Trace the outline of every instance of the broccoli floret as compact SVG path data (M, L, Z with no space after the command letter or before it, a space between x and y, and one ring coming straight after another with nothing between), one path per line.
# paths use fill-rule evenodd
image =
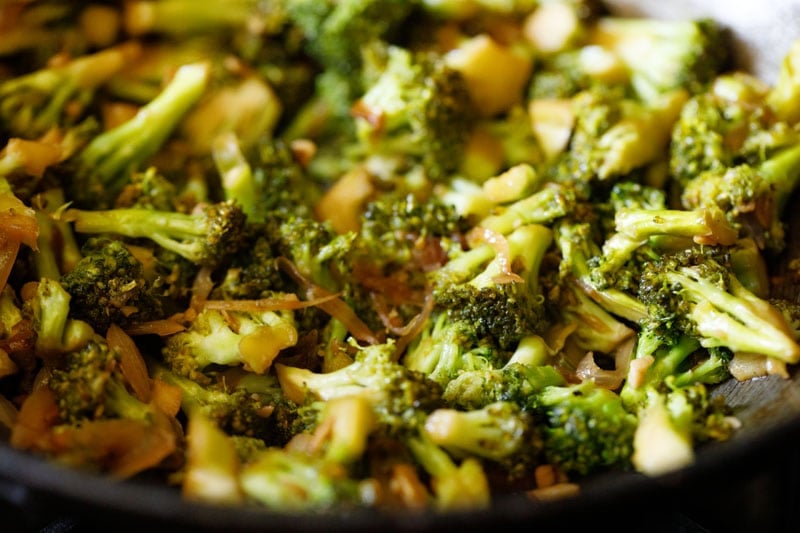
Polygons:
M415 3L402 0L348 0L343 2L306 0L292 0L286 3L286 7L289 19L302 30L308 53L326 69L350 76L357 75L362 65L362 47L377 39L387 39L393 36L394 32L411 13ZM358 82L353 80L355 92L359 89Z
M515 403L502 401L489 404L482 408L468 411L460 411L453 409L438 409L429 414L425 421L425 432L432 441L455 455L471 455L499 462L513 455L526 453L525 447L531 445L530 434L532 421L530 415L526 413Z
M78 123L83 117L95 91L129 63L135 61L141 52L141 47L133 43L127 43L73 59L62 66L47 67L21 76L14 77L0 83L0 115L3 119L3 132L9 136L36 139L54 127L68 127Z
M800 359L800 349L783 315L766 300L758 297L742 285L731 271L725 260L725 255L717 253L716 257L690 250L685 255L677 254L667 255L646 266L640 286L640 298L647 303L651 318L666 323L675 320L682 322L675 327L697 337L704 348L726 348L734 352L757 353L791 363Z
M457 255L451 262L431 273L436 304L447 311L453 320L473 324L478 339L488 339L490 344L504 350L513 350L523 337L542 332L548 322L538 280L543 257L552 243L552 231L543 225L530 224L519 227L505 238L508 250L498 252L488 263L483 263L483 244L465 253L460 259Z
M229 434L260 438L270 445L284 446L292 435L292 430L296 416L297 406L283 396L276 380L271 374L260 375L250 374L221 374L219 379L210 383L200 383L171 371L164 365L151 361L149 365L154 379L159 379L178 388L181 392L181 410L189 416L196 411L211 420L220 428Z
M671 175L680 187L685 187L708 171L720 174L729 168L744 164L757 167L783 149L798 144L797 134L790 125L777 119L767 102L768 87L760 80L743 72L719 76L707 90L694 96L684 106L672 131L669 158Z
M173 252L199 265L217 265L227 260L240 249L243 241L243 231L246 217L235 203L228 201L210 204L201 204L193 213L167 212L143 208L133 208L89 211L91 210L69 209L64 214L65 220L72 221L76 232L87 234L113 234L131 238L147 238L163 248Z
M731 436L738 424L730 415L730 410L721 402L710 397L702 383L688 388L680 388L659 393L655 389L647 388L645 405L639 410L639 422L633 442L634 450L631 460L634 467L639 471L648 475L659 475L680 468L688 466L694 462L696 444L712 439L723 441Z
M112 205L116 197L129 181L129 174L145 164L162 146L179 122L204 93L209 75L207 64L197 63L180 67L163 91L154 99L140 109L134 117L120 125L97 136L71 160L65 163L70 197L80 207L106 208Z
M276 372L286 398L299 404L315 399L327 401L336 398L358 394L368 399L376 414L378 421L383 424L390 433L401 434L418 425L419 414L441 405L441 387L420 372L414 371L395 361L396 347L393 342L366 346L358 350L352 363L332 372L316 373L307 369L276 364Z
M537 394L546 387L565 385L564 377L552 365L532 365L510 362L500 368L491 368L467 371L463 371L448 383L444 390L443 398L447 405L460 409L469 410L479 409L496 402L513 402L528 412L535 406Z
M633 451L633 439L638 419L624 408L619 396L613 392L596 386L590 380L578 385L547 387L537 397L538 407L536 412L543 424L542 434L545 459L567 472L584 475L613 467L626 468L630 466L630 458Z
M198 313L186 330L173 334L166 339L162 354L164 362L177 374L199 381L203 381L203 373L209 366L241 366L250 371L261 374L267 371L280 351L296 344L298 337L292 314L273 311L237 311L224 309L224 301L221 309L205 308Z
M82 248L83 258L68 272L61 277L61 284L71 297L70 316L87 322L99 333L104 333L112 322L125 327L132 323L163 318L161 310L161 302L152 285L144 278L144 266L128 249L121 241L101 238L92 238Z
M475 457L469 457L458 463L443 449L435 444L428 435L422 434L408 439L407 444L413 456L431 478L430 482L434 495L434 504L437 509L443 511L452 511L462 509L478 509L487 507L491 501L491 495L488 480L481 464Z
M57 280L43 278L38 281L35 292L23 302L23 310L26 317L30 318L36 337L34 345L35 353L42 357L51 357L55 355L67 353L78 349L87 343L95 333L91 325L84 321L70 317L70 304L71 296Z
M613 315L636 323L648 317L647 306L636 297L622 289L608 283L608 276L605 272L604 279L598 280L592 265L593 260L600 257L602 253L596 241L597 237L595 229L588 223L577 223L570 221L565 221L556 227L555 239L561 253L560 274L567 279L574 279L580 289L607 312Z
M63 361L53 371L48 385L55 394L61 421L70 424L105 418L121 418L140 421L149 421L156 416L155 411L156 407L137 398L130 392L121 367L120 355L102 337L94 336L85 346L66 354Z
M732 245L737 242L739 235L735 228L730 224L722 210L715 205L690 210L670 209L649 209L623 208L617 211L614 217L615 233L605 240L602 249L602 256L592 263L596 267L595 276L602 276L616 271L629 260L636 250L648 243L649 239L658 236L679 239L684 238L698 244L711 246L722 245Z
M414 55L410 50L390 45L387 52L386 64L377 80L369 86L353 107L358 135L366 153L371 155L385 153L392 157L402 154L415 158L422 164L428 178L434 181L443 181L458 169L467 142L473 119L472 105L464 78L459 72L447 66L440 58Z
M550 169L555 181L568 181L577 180L593 184L597 182L612 182L658 161L668 148L673 127L687 98L687 92L677 90L660 95L647 102L636 101L617 90L596 88L578 93L572 100L572 106L575 111L575 122L567 149Z
M432 320L407 349L402 363L409 368L423 373L444 387L461 372L489 368L493 367L495 362L500 356L494 352L491 346L481 343L473 324L464 320L454 320L446 312Z
M242 249L232 259L223 277L210 296L215 299L248 300L256 300L270 297L277 292L290 292L294 288L282 274L276 262L277 256L273 249L273 243L270 237L262 234L260 227L249 225L246 229L247 235Z
M258 454L249 462L242 467L239 477L242 489L247 497L269 508L286 512L294 512L329 509L336 505L356 504L359 500L358 483L347 476L347 472L338 465L323 458L302 452L276 448L270 448Z
M588 42L597 44L611 50L619 56L630 71L630 80L637 93L646 100L676 89L685 89L693 93L701 91L721 72L727 68L730 57L730 35L721 24L712 19L682 20L661 20L638 18L607 17L598 18Z
M681 197L682 204L689 210L701 207L713 207L723 210L730 223L741 229L742 236L754 238L760 249L778 252L785 247L785 208L790 197L800 181L800 143L777 152L755 167L745 163L738 165L703 172L685 185Z
M581 193L574 187L567 183L546 183L540 189L525 197L509 204L497 208L495 213L485 217L478 222L479 226L504 235L525 224L549 224L572 213L576 208L576 204L581 197ZM452 200L452 196L446 198Z

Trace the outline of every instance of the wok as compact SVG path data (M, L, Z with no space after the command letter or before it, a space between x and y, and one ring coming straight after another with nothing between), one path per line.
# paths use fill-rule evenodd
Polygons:
M489 509L440 516L432 513L394 515L365 510L319 515L288 515L258 510L209 506L184 501L176 490L144 479L122 483L83 472L64 469L0 444L0 506L3 510L2 529L14 531L13 521L16 517L19 531L71 531L163 527L173 530L282 531L437 531L453 529L476 529L609 528L619 531L790 531L800 523L800 417L800 372L795 372L791 379L764 378L745 383L729 382L720 385L713 393L724 394L744 426L730 441L700 448L693 466L652 479L632 472L599 476L586 482L579 496L552 502L537 502L520 495L501 498ZM782 58L794 38L800 37L800 4L795 0L775 0L765 3L737 0L611 0L606 3L617 13L661 18L714 17L732 30L738 65L772 83ZM789 257L800 257L800 211L789 207ZM800 299L800 290L791 293ZM800 194L793 204L800 205Z

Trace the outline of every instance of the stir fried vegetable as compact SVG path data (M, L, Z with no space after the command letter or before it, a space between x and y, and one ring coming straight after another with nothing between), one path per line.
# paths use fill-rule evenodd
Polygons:
M8 445L59 463L119 478L153 473L191 500L296 513L345 508L460 510L486 507L512 489L538 497L575 493L590 475L634 470L651 476L692 464L699 446L731 437L740 424L714 386L726 380L788 375L800 359L799 311L770 269L786 253L786 210L800 180L799 45L788 50L781 74L771 81L731 70L729 34L713 20L661 21L611 16L598 1L258 0L132 0L94 4L13 0L0 6L0 388Z

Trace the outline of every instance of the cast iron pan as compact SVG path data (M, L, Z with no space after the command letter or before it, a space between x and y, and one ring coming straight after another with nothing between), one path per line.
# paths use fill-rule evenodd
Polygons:
M724 394L743 423L743 428L732 440L699 449L695 465L655 479L632 473L605 475L586 481L579 496L552 502L536 502L522 495L499 498L489 510L442 515L431 513L408 513L394 515L365 510L317 515L289 515L251 509L217 507L184 501L176 490L148 480L119 481L59 467L0 444L0 498L9 510L0 517L0 529L16 531L9 521L16 515L25 520L18 531L125 530L167 526L170 531L272 531L276 532L357 531L529 530L591 528L607 531L792 531L791 526L800 524L800 454L800 374L796 371L791 379L765 378L745 383L727 382L718 387L714 394ZM780 62L793 39L800 36L800 4L795 0L760 2L729 0L611 0L607 2L617 13L668 18L711 16L730 27L735 38L738 65L772 83ZM790 208L789 253L800 257L800 213L800 195ZM789 289L788 293L800 299L800 291Z

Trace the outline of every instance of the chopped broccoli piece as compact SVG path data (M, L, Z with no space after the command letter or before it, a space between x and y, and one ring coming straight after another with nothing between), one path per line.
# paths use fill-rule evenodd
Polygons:
M229 201L202 205L193 213L167 212L141 208L97 210L68 209L64 215L66 220L74 222L75 232L89 234L113 234L133 238L146 238L167 250L171 251L199 265L217 265L225 261L242 246L245 217L240 208L234 203Z
M199 99L205 90L209 75L209 65L198 63L182 66L159 95L139 110L133 118L122 124L95 137L71 161L72 169L69 180L69 194L79 207L103 208L112 205L116 196L129 181L131 172L139 169L158 151L186 113Z
M637 416L626 411L618 395L611 391L597 387L590 381L577 385L547 387L538 396L537 412L544 425L542 432L545 459L558 466L565 471L584 475L612 467L628 468L633 447L633 439L637 424Z

